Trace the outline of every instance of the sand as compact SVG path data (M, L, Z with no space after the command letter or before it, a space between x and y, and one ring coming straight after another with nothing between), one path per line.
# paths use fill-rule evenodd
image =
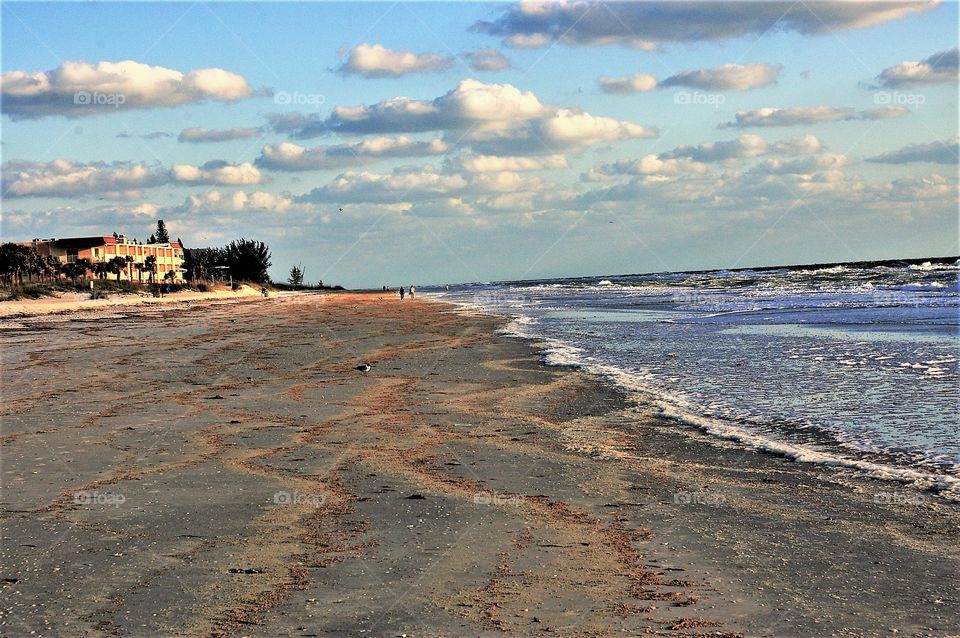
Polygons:
M69 312L93 312L107 310L119 307L147 304L165 304L211 300L245 299L262 296L260 290L247 285L241 285L236 291L225 287L207 292L185 291L168 294L161 297L154 297L150 294L110 293L104 299L90 299L90 293L59 293L53 297L49 297L0 302L0 317L30 316ZM283 296L291 294L287 292L275 292L271 294Z
M2 508L0 635L377 636L551 635L798 636L956 635L960 626L960 507L886 482L743 450L659 417L649 403L575 370L540 366L536 344L495 335L500 319L459 314L446 305L373 294L311 294L296 297L117 308L108 313L21 317L3 329ZM353 369L364 360L373 366L367 374Z

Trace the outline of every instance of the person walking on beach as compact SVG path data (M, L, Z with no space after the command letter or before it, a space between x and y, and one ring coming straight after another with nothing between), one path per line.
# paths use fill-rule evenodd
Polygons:
M410 285L409 290L409 295L411 299L414 299L415 295L415 287L414 285Z
M399 290L400 300L403 301L404 299L405 294L405 290L404 287L401 286Z

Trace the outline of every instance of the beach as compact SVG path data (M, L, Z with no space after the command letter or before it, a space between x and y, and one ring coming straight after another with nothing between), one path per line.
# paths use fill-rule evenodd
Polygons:
M788 636L960 636L960 506L951 500L846 469L803 463L745 448L661 416L653 400L571 367L542 365L538 342L499 334L505 319L460 311L452 305L377 293L340 293L109 307L47 315L6 317L3 323L2 499L0 635L393 636L555 635Z

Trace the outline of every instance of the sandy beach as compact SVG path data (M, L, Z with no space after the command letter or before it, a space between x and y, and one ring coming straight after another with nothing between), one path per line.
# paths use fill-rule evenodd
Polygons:
M82 312L94 312L129 306L179 303L217 300L221 301L247 299L261 296L260 290L247 285L242 285L236 291L223 286L218 289L205 292L193 291L183 291L156 297L148 294L108 293L103 299L90 299L90 294L86 292L70 293L60 293L56 296L37 299L12 300L0 303L0 318ZM290 292L273 292L274 296L290 296Z
M537 344L496 334L502 319L460 313L448 305L419 300L400 303L394 295L344 293L99 308L89 311L7 318L3 323L0 635L87 636L434 636L526 635L804 636L960 636L960 505L888 482L745 450L660 417L649 402L575 369L542 366Z

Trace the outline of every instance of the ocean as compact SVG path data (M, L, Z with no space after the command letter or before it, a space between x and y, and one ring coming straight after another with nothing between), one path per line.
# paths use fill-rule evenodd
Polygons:
M509 317L506 334L542 340L546 365L578 366L644 395L680 427L696 427L722 438L805 462L834 465L935 491L948 498L960 499L960 390L957 377L960 354L960 261L951 259L706 272L668 273L474 284L422 289L431 298L459 303L464 309Z

